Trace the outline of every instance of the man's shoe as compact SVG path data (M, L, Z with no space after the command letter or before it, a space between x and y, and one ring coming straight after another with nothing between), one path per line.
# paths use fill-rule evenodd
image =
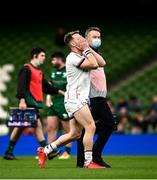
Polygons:
M94 162L99 165L102 166L106 167L107 168L111 168L111 166L105 162L102 158L93 158L93 162Z
M60 150L55 150L49 154L48 155L48 159L51 160L60 155L62 151Z
M58 159L63 160L71 158L70 157L70 155L65 151Z
M38 160L39 166L40 168L44 168L45 162L47 159L47 157L44 152L44 148L43 147L39 147L37 150Z
M4 153L6 154L2 157L6 160L16 160L16 157L12 154L14 153Z
M78 166L77 164L76 168L83 168L85 166Z
M90 162L88 165L84 165L84 168L95 169L103 169L107 167L101 166L93 162Z

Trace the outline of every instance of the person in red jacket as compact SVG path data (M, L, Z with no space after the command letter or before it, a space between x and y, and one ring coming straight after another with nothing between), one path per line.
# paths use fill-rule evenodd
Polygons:
M24 109L32 107L35 108L37 115L37 124L35 130L35 134L40 146L44 147L46 144L46 140L45 140L40 119L39 111L43 106L43 92L47 94L59 94L64 95L64 92L56 88L55 88L45 79L41 69L40 68L41 65L45 62L46 56L45 50L41 48L33 48L31 52L31 59L29 63L25 64L24 65L21 69L18 75L17 96L19 100L19 109ZM21 128L15 127L12 132L10 138L9 144L7 148L3 157L3 158L8 160L12 160L16 159L13 153L13 151L18 140L24 129L25 128ZM54 154L51 154L51 158L59 154L58 153L57 150Z

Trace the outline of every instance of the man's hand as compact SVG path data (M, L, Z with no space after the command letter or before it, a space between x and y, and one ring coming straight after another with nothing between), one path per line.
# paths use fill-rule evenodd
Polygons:
M65 92L61 90L59 90L58 93L59 94L64 96L65 94Z
M85 49L89 48L89 45L86 39L82 37L82 39L81 37L78 43L78 46L80 50L84 51Z
M53 105L52 98L51 100L51 95L47 95L46 100L46 106L49 107Z
M19 109L27 109L27 106L24 98L22 98L21 100L20 98Z

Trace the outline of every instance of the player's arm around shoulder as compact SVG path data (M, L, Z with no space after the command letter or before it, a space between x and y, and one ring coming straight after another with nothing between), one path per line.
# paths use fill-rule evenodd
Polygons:
M106 65L106 61L105 60L100 54L96 52L91 48L90 49L90 50L93 55L96 59L99 66L100 67L104 67Z

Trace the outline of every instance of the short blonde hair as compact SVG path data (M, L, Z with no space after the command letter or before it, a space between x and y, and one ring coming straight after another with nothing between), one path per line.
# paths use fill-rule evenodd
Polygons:
M67 33L66 35L65 33L64 40L65 44L69 45L69 44L73 38L72 36L75 34L79 34L80 33L79 30L75 30L77 31L72 31Z

